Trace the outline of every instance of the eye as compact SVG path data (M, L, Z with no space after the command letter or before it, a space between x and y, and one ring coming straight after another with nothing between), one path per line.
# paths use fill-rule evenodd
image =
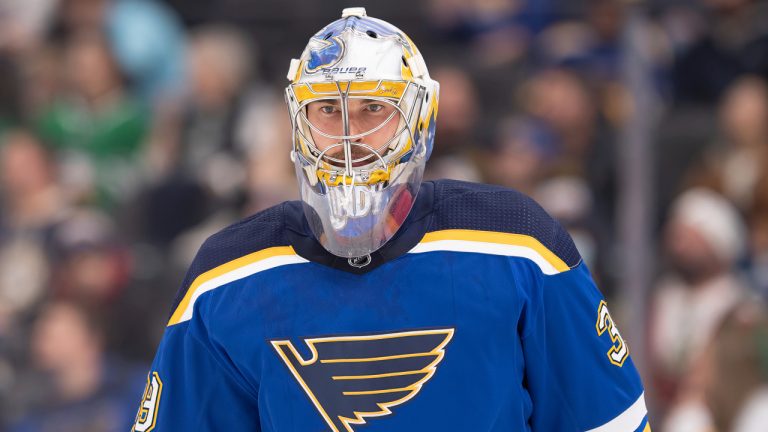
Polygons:
M366 108L368 111L376 113L382 111L385 107L381 104L373 103L367 105Z
M332 105L325 105L323 106L322 106L318 109L324 114L332 114L337 111L338 111L337 107Z

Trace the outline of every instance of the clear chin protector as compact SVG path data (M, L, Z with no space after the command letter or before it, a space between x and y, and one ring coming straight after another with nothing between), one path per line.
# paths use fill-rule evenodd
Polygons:
M337 256L350 258L366 256L382 247L399 229L412 208L421 182L427 155L425 140L426 128L418 124L426 93L425 87L411 81L350 81L291 84L285 91L292 121L294 146L291 156L294 162L306 216L313 233L325 249Z

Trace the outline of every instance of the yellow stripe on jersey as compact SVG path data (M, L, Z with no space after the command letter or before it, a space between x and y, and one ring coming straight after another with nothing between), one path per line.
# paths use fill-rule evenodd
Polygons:
M431 232L426 234L420 243L426 245L433 242L448 241L487 243L521 247L532 250L551 266L557 272L563 272L570 269L568 265L539 241L531 236L521 234L503 233L488 231L453 229ZM207 282L219 277L226 275L244 267L270 258L281 257L296 257L298 262L305 262L304 258L299 258L292 246L279 246L258 251L233 260L207 271L197 276L190 286L168 322L168 327L189 319L189 314L185 317L187 310L194 306L194 299L201 286ZM288 263L276 264L281 265Z
M465 241L497 244L523 247L531 249L537 253L555 269L559 272L563 272L571 269L564 261L546 247L537 239L529 235L488 231L455 229L431 232L426 234L423 238L420 243L428 243L438 241Z
M266 259L281 256L298 256L291 246L281 246L279 247L273 247L258 251L233 260L205 272L196 277L190 286L168 322L168 326L180 323L185 311L186 311L200 286L206 282L234 271L245 266L253 264Z

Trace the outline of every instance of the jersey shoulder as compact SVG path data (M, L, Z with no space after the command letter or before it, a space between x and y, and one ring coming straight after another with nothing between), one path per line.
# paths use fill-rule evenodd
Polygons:
M175 310L196 278L206 272L217 267L249 254L274 247L284 247L289 245L285 235L285 222L290 212L295 212L297 207L290 202L285 202L254 214L221 230L207 238L198 251L188 271L172 306L171 311Z
M460 230L491 232L506 234L517 234L533 238L559 258L571 269L580 263L581 258L570 236L565 229L538 204L525 194L505 187L452 180L439 180L434 183L435 193L433 220L429 231Z

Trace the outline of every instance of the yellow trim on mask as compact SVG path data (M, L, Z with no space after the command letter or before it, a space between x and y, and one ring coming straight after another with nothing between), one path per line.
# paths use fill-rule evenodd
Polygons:
M335 179L331 180L332 173L326 171L318 170L317 173L319 180L329 187L341 186L342 182L346 185L353 185L352 181L352 177L337 174ZM388 181L390 177L391 167L388 167L386 170L380 169L371 172L367 181L361 181L356 178L354 185L371 185L383 182Z
M305 101L313 99L321 99L324 97L339 97L339 88L342 93L346 93L349 86L349 96L363 97L367 96L372 97L384 97L396 99L400 99L407 87L408 83L399 81L354 81L350 82L338 82L338 88L335 82L311 83L293 84L293 90L299 104Z

